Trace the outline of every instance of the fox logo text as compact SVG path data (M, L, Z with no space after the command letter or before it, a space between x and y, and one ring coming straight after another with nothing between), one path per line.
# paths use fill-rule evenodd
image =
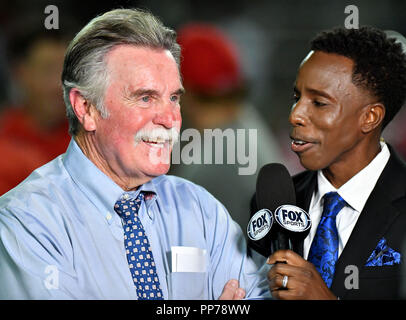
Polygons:
M255 240L260 240L262 238L268 233L272 226L273 222L273 218L272 213L270 210L266 209L262 209L253 215L248 224L247 231L248 237L252 240L257 241Z
M275 218L278 223L284 228L294 232L303 232L307 230L311 227L311 222L310 217L307 212L300 208L296 206L290 205L283 205L278 207L275 213Z

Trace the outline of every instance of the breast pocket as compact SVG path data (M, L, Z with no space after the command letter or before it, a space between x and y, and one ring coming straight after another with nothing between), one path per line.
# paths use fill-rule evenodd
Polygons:
M360 273L360 279L371 279L392 278L398 278L401 276L402 268L401 270L401 265L391 265L389 266L364 266ZM406 269L402 271L405 273Z
M208 276L207 272L172 272L167 275L168 279L167 278L168 283L169 299L174 300L208 300Z
M375 300L386 299L397 299L401 298L401 287L404 283L405 279L404 274L401 273L401 266L397 265L393 266L382 266L364 267L359 270L359 274L354 273L346 274L344 281L345 292L341 298L351 300L364 299L371 299Z

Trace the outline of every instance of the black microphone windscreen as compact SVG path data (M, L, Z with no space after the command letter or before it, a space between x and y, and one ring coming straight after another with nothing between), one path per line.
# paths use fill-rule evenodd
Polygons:
M294 185L291 177L285 166L279 163L272 163L264 166L260 169L257 180L256 189L256 201L258 210L265 208L274 212L279 206L288 204L292 205L296 205L296 198Z

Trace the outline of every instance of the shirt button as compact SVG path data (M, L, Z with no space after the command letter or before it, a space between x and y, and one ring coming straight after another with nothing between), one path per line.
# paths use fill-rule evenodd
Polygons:
M106 217L107 221L111 221L112 217L111 213L109 211L106 215Z
M126 192L123 196L124 199L127 200L129 199L129 196Z

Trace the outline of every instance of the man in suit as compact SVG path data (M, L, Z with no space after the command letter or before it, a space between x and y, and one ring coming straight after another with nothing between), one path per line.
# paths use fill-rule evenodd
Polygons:
M274 264L268 274L270 290L275 299L372 299L399 298L401 250L406 234L406 166L391 147L381 139L382 131L403 105L406 95L406 58L400 46L380 31L370 26L349 30L339 28L319 34L311 43L311 51L300 66L294 88L294 104L290 114L292 149L298 156L302 165L308 170L293 177L297 198L297 205L308 211L313 224L298 253L288 250L279 250L269 257L268 264Z

